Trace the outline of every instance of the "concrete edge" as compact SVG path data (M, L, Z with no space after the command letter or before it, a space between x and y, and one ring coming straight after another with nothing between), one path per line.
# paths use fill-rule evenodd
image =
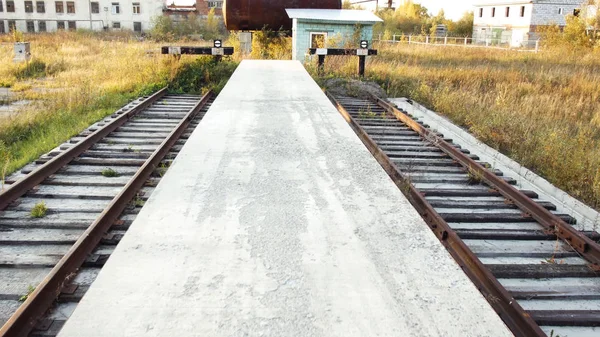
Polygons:
M500 170L517 180L517 186L522 189L531 190L539 194L540 199L545 199L555 204L558 212L569 214L577 220L577 224L573 226L579 230L598 230L600 226L600 213L571 196L535 173L494 149L480 141L468 132L437 113L428 109L417 103L406 98L390 98L389 101L395 104L401 109L449 138L453 139L455 143L461 145L480 157L481 160L489 163L495 168Z

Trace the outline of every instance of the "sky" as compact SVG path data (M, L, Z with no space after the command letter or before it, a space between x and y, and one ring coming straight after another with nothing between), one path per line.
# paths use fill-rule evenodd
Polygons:
M440 9L444 9L447 18L457 20L461 17L464 12L472 10L472 5L478 0L412 0L416 3L420 3L430 10L431 13L436 14L438 13ZM190 5L196 2L194 0L175 0L176 5ZM385 3L385 0L380 0L380 3ZM359 0L350 0L353 1L361 1Z

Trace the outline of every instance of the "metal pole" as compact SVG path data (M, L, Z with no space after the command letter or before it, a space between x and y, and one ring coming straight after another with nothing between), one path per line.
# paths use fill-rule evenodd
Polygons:
M325 56L327 55L318 55L318 73L319 75L323 75L324 74L324 70Z
M358 70L359 74L360 77L364 77L365 68L365 64L366 56L359 56L359 66Z
M409 35L408 40L408 44L411 44L412 36L413 35Z
M429 44L429 36L426 36L426 44Z

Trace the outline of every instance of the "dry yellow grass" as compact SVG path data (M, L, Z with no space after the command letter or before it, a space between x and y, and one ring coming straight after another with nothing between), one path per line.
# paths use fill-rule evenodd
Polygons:
M13 51L11 36L0 36L0 82L0 86L11 86L20 98L31 99L35 102L13 117L0 120L0 160L6 172L10 172L32 160L85 128L95 121L109 114L130 100L164 86L175 76L183 63L190 62L192 58L183 58L181 63L175 63L172 58L160 55L161 43L136 41L131 35L124 34L119 36L78 32L62 32L54 34L25 35L25 40L31 42L32 61L28 65L12 63Z
M437 47L397 45L393 46L380 46L380 56L372 59L366 70L385 88L391 97L409 97L465 126L480 139L540 174L556 185L595 208L600 208L600 56L596 53L576 53L565 50L550 50L536 54L505 51L451 47Z
M600 209L600 52L555 49L537 53L483 49L476 48L381 44L375 47L379 50L379 56L370 58L367 65L367 77L381 84L390 97L408 97L448 117L456 123L469 129L476 137L541 175L557 186L596 209ZM325 63L328 76L356 76L357 58L330 57ZM314 73L314 64L307 67Z
M18 93L19 98L31 99L35 102L21 111L13 118L0 120L0 139L2 143L3 161L7 172L12 171L35 158L125 103L138 93L164 85L169 74L170 65L158 55L146 55L146 51L157 51L159 46L152 43L142 43L114 40L103 40L83 34L66 32L55 34L30 35L24 38L30 42L33 59L28 65L12 63L13 54L10 36L4 36L2 42L8 42L0 47L0 85L9 86Z

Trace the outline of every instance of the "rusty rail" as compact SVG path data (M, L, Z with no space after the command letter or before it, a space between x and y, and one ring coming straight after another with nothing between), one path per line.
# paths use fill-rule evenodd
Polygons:
M89 135L85 139L58 155L39 167L23 178L19 180L0 193L0 210L4 209L11 203L39 184L48 177L53 174L83 153L100 140L113 131L122 125L139 112L145 109L166 94L167 88L165 87L152 95L115 119L108 124Z
M26 336L33 329L37 321L45 312L60 293L68 278L83 264L87 257L99 243L105 233L133 199L160 162L185 131L188 125L208 101L212 94L208 92L201 99L186 115L169 135L154 152L123 189L111 202L102 213L80 237L73 246L29 296L26 300L0 330L0 337ZM163 89L151 97L155 100L167 92ZM97 132L89 137L99 133Z
M387 102L377 97L372 96L379 106L391 113L399 120L415 131L422 137L428 139L445 153L464 167L478 176L490 186L495 189L507 199L549 231L553 233L573 247L576 251L593 264L594 270L600 270L600 246L595 242L537 203L486 168L429 130L425 128L408 116Z
M497 280L489 270L465 244L458 235L428 202L401 172L398 168L367 133L352 117L348 112L331 94L327 92L329 98L357 134L361 140L415 208L445 247L513 333L516 337L546 337L546 335L529 315ZM414 120L398 111L398 112L407 118L400 119L395 112L396 117L423 136L435 140L439 139L453 149L455 148L424 128ZM382 107L387 110L394 107L387 105ZM416 128L420 129L423 133L419 132ZM438 147L440 143L435 143Z

